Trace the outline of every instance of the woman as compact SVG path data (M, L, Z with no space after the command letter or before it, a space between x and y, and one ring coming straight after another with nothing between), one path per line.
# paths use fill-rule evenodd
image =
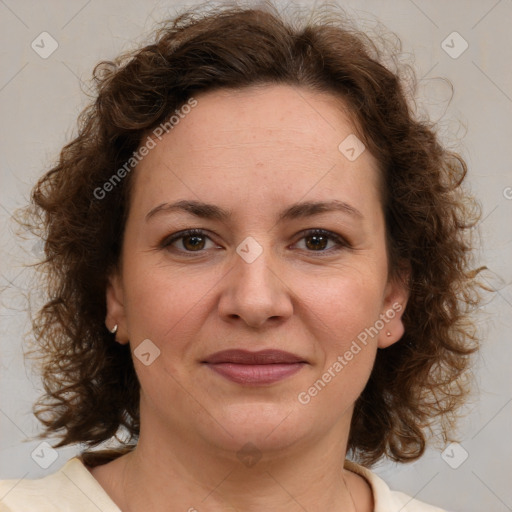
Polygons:
M384 456L401 463L418 459L426 449L427 430L437 424L445 442L467 391L460 379L478 345L466 309L478 302L467 231L475 222L471 199L460 190L467 169L464 160L442 147L429 125L414 119L397 73L383 67L376 45L332 14L333 21L299 27L287 23L272 9L219 8L199 15L193 10L180 16L159 31L155 43L97 67L98 99L81 115L80 135L62 150L59 164L43 177L33 191L32 223L43 222L49 300L33 325L42 349L45 392L34 410L49 434L61 436L58 446L84 442L90 449L117 436L119 448L84 452L44 479L2 482L0 510L204 511L251 510L429 511L442 510L392 490L368 468Z

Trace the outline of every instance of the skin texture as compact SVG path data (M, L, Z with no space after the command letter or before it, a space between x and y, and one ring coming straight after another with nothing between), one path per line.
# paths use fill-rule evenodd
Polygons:
M196 96L198 105L153 148L136 169L119 270L112 275L107 291L107 326L118 325L117 340L135 348L148 338L161 352L148 367L133 357L141 388L141 435L135 452L90 471L123 511L167 510L170 502L175 510L224 511L366 510L373 510L371 491L365 480L343 469L353 405L369 379L376 352L399 340L404 329L398 312L308 404L299 403L298 395L312 386L349 348L358 335L398 302L404 311L408 292L398 283L388 281L384 218L379 195L377 162L367 150L351 162L338 149L338 144L355 131L338 98L284 85L270 85L235 91L220 90ZM233 348L255 351L271 348L292 352L307 361L299 372L276 383L252 387L230 382L200 362L212 353ZM159 212L146 221L146 214L158 205L184 199L206 202L234 212L229 220L202 219L185 212ZM277 222L278 213L295 202L335 200L347 202L363 216L337 211ZM328 230L348 240L349 248L330 239L317 250L312 239L301 231L316 228ZM194 252L192 239L180 239L163 248L160 243L171 234L191 227L206 231ZM249 264L235 250L249 236L262 248L262 253ZM252 443L261 459L249 468L236 455L245 444Z

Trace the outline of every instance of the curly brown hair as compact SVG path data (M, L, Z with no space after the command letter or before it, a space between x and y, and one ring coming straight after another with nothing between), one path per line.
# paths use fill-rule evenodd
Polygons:
M109 188L107 198L97 198L116 169L121 169L137 150L144 137L196 94L221 88L239 88L259 84L285 84L331 94L342 99L352 112L363 142L380 164L390 275L403 278L405 268L409 268L409 299L403 318L405 333L399 342L378 352L370 379L356 403L347 448L359 462L371 466L384 455L402 463L420 458L426 447L427 431L440 424L443 441L447 440L456 423L457 413L469 390L461 376L470 366L471 356L480 346L469 314L480 301L475 277L479 270L472 270L472 233L480 215L477 201L461 186L468 169L460 155L443 147L430 121L417 119L402 76L405 69L414 93L415 78L408 65L398 64L399 49L394 48L391 61L384 65L385 47L349 22L342 11L316 12L318 20L298 16L289 22L271 4L264 8L220 7L205 9L203 5L175 16L160 27L152 44L99 63L93 73L97 94L94 101L80 114L78 135L62 149L58 163L41 178L32 191L31 204L26 208L25 222L45 240L46 260L40 263L48 300L32 320L45 392L33 408L46 430L40 437L60 436L57 447L80 442L91 448L126 430L125 449L131 449L139 434L139 385L128 345L119 345L105 328L107 276L118 263L134 173L128 172Z

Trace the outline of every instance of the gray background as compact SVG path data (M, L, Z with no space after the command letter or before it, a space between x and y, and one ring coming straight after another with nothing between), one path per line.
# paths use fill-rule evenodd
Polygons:
M364 23L377 19L402 39L404 52L414 63L420 82L417 107L437 121L445 141L462 153L469 165L469 185L483 205L482 244L478 258L491 269L485 278L498 292L484 304L478 325L484 342L474 373L478 385L461 423L460 444L449 448L442 457L441 450L430 449L420 461L407 465L381 464L374 469L393 488L454 511L512 511L512 443L510 438L512 414L511 358L512 278L512 169L512 0L431 0L394 0L389 2L351 0L338 3ZM49 1L0 0L1 69L0 74L0 226L1 276L0 351L0 478L32 478L55 472L78 448L58 449L58 458L45 470L30 457L41 441L29 440L40 429L30 409L41 388L36 374L23 362L22 337L30 330L22 295L31 289L31 271L22 265L35 260L40 249L32 238L21 244L14 235L15 225L9 220L13 211L26 203L30 189L40 175L53 164L61 147L76 133L75 118L86 103L91 69L100 59L111 58L143 41L155 23L185 3L132 0ZM30 46L42 31L48 32L60 45L53 54L44 60ZM450 57L440 45L455 30L470 46L457 58ZM462 40L448 40L453 53L461 48ZM453 98L447 84L435 77L447 77L454 86Z

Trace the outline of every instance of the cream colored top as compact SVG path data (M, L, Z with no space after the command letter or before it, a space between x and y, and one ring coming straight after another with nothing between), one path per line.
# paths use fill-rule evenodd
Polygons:
M0 481L0 512L122 512L112 500L78 457L74 457L68 460L64 466L54 473L38 479L13 479ZM383 480L370 470L347 459L343 467L348 470L360 475L368 481L372 489L375 503L374 512L448 512L442 509L423 503L401 492L392 491Z

